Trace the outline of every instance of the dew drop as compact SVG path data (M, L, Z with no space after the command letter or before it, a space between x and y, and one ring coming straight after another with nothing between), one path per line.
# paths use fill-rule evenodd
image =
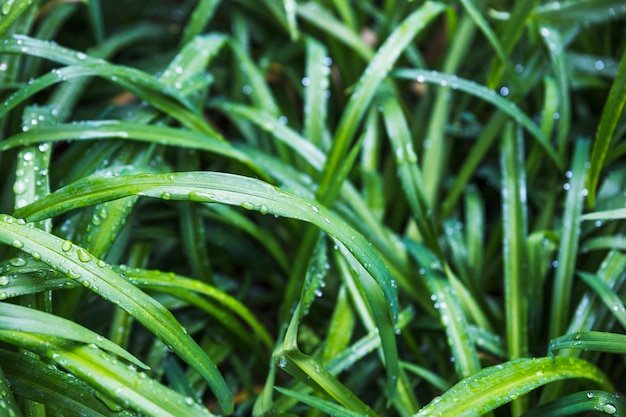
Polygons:
M88 57L87 56L85 53L81 52L77 52L76 54L76 58L79 60L84 60Z
M281 356L279 360L278 365L279 367L283 368L287 366L287 361L285 357L286 356Z
M3 275L1 276L0 277L0 286L5 286L9 284L10 282L10 278L8 276L4 275Z
M78 257L81 262L88 262L93 259L91 255L84 249L83 248L79 248L77 251L77 253Z
M255 206L253 203L249 202L242 202L240 206L245 209L248 210L254 210Z
M164 200L166 200L168 201L172 199L172 197L171 193L167 192L163 192L160 197Z
M310 208L312 208L313 212L318 213L319 213L319 208L315 205L314 205Z
M587 392L586 397L587 395L588 400L589 399L595 398L593 397L595 396L593 392Z
M65 240L62 244L61 249L65 252L69 252L72 248L73 244L71 241L67 240Z
M189 406L191 406L195 404L195 402L193 398L188 396L188 397L185 398L185 404Z
M14 248L20 249L24 247L24 243L21 241L17 239L14 239L11 244Z
M603 412L604 412L607 414L608 414L612 415L616 413L617 409L613 404L607 403L609 404L605 404L602 408Z
M304 87L308 87L309 86L311 82L310 78L306 77L303 77L301 81L301 82Z

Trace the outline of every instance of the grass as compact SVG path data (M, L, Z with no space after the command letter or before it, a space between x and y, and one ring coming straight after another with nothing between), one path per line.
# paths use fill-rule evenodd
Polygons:
M625 198L626 2L613 0L525 1L371 1L221 0L132 2L5 0L0 5L0 243L0 416L9 416L409 416L482 416L626 415L625 389Z

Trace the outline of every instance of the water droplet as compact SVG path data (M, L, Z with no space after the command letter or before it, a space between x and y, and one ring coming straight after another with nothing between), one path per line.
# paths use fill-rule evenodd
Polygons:
M278 120L278 123L282 125L286 125L288 121L288 118L285 116L280 116Z
M259 208L259 212L264 215L268 213L268 207L266 205L262 204Z
M16 0L5 0L3 4L2 3L1 11L3 15L8 15L10 12L15 1Z
M165 192L161 194L161 198L164 200L168 200L168 201L172 199L172 197L171 193L167 192Z
M311 82L310 78L306 77L303 77L301 81L301 82L304 87L308 87L309 86Z
M81 278L81 276L80 274L73 271L74 270L69 269L65 274L68 278L72 279L76 279Z
M213 200L214 196L208 193L203 192L199 191L193 191L188 194L189 201L205 202Z
M587 392L586 397L587 395L587 398L591 399L595 397L593 396L595 396L593 392Z
M509 91L508 87L504 86L500 88L499 92L501 96L505 97L509 95Z
M76 58L79 60L84 60L88 57L87 56L85 53L81 52L77 52L76 54Z
M283 368L287 366L287 361L285 357L286 356L281 356L279 360L278 365L279 367Z
M605 404L602 408L603 412L604 412L611 415L615 414L617 410L615 406L613 404L607 403L609 404Z
M82 248L78 248L77 252L79 260L83 262L88 262L93 259L91 255L84 249Z
M107 266L106 262L102 260L98 260L97 263L96 263L98 267L102 268Z
M27 264L27 260L24 258L20 257L16 257L9 260L9 262L12 266L19 267L26 266Z
M240 206L245 209L248 210L254 210L255 206L253 203L249 202L242 202Z
M244 95L248 95L252 94L253 89L252 88L250 85L245 85L242 87L242 91Z
M24 247L24 243L21 241L17 239L14 239L11 244L14 247L18 249L20 249Z
M65 252L69 252L72 248L73 244L71 241L67 240L65 240L62 244L61 249Z
M605 67L605 65L603 61L599 60L597 60L594 65L596 70L600 71L604 69Z
M310 208L312 208L313 212L318 213L319 213L319 208L315 205L314 205Z
M195 404L195 402L193 398L188 396L188 397L185 398L185 404L189 406L191 406Z
M4 275L1 276L0 277L0 286L5 286L9 284L10 280L11 279L8 276Z

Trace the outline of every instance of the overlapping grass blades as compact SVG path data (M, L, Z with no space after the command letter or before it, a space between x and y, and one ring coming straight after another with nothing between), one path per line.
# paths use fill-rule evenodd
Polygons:
M624 415L624 403L614 392L623 390L625 268L624 119L624 2L614 0L499 3L487 0L453 2L270 0L151 2L55 2L7 0L0 5L0 213L0 328L0 410L9 415L180 416L241 415L502 416L528 417L589 413Z

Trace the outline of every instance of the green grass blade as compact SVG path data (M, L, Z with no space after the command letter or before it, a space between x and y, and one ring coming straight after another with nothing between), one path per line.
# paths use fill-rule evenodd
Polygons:
M41 259L70 278L75 280L126 311L153 332L168 345L183 359L196 369L208 382L226 413L233 409L231 393L218 370L205 353L184 330L171 313L153 299L123 279L103 262L97 260L83 248L77 247L70 242L36 229L28 227L24 222L5 215L0 221L0 241L26 252L35 257Z
M554 283L552 301L552 308L549 334L551 338L556 338L564 332L567 321L567 317L571 302L572 285L577 256L579 241L578 231L580 226L580 219L586 194L586 183L588 158L590 143L585 140L579 140L576 144L572 162L572 169L565 174L568 181L566 188L567 195L561 233L561 239L557 258L558 262Z
M343 243L378 282L385 293L391 313L396 317L398 307L396 290L390 283L391 279L387 268L376 251L370 246L364 237L323 206L312 201L286 192L262 181L232 174L208 172L191 172L167 174L143 174L122 176L107 178L85 178L23 208L16 215L36 220L53 216L82 206L91 205L131 195L137 195L180 200L237 205L258 211L263 214L273 214L284 217L294 218L314 224Z
M331 61L328 55L328 51L324 45L312 38L306 38L306 45L307 60L306 69L306 76L301 80L304 90L304 125L303 136L319 149L325 148L324 143L324 137L327 121L327 110L330 80L329 78Z
M442 395L420 410L414 417L445 416L453 416L458 417L482 415L503 405L539 387L555 381L573 378L584 378L593 381L608 391L613 391L613 387L604 373L592 364L583 360L575 358L557 357L547 358L528 359L524 358L483 369L456 384Z
M444 10L444 6L440 3L428 1L410 15L396 28L379 49L358 81L342 115L320 180L317 195L324 197L336 180L335 176L343 162L359 124L380 84L389 73L393 65L403 51L415 36L431 21Z
M412 141L410 130L396 97L392 93L391 88L387 85L382 88L378 98L382 111L382 115L390 142L395 155L395 159L398 170L398 174L405 195L412 210L413 217L417 224L420 233L428 247L436 253L440 253L434 216L426 197L424 181L419 167L416 153Z
M1 340L10 342L33 351L65 369L79 378L98 389L103 397L112 399L117 412L127 407L148 415L178 417L184 415L208 417L212 415L205 407L197 403L191 398L186 398L180 394L162 385L145 374L137 371L121 363L113 361L108 355L96 348L85 346L77 346L71 343L52 338L44 338L23 332L16 332L1 330L0 335Z
M611 394L605 391L594 390L590 390L565 396L540 406L523 415L523 417L544 417L580 415L596 414L600 412L604 415L620 416L622 417L626 416L626 405L620 398L618 394Z
M527 255L526 250L527 228L526 183L524 164L523 138L518 128L517 132L510 122L506 128L501 146L502 210L503 233L502 237L503 255L507 341L510 359L515 359L527 356L528 348L528 288L526 280L527 274Z
M178 275L168 274L159 271L145 270L134 268L124 268L123 272L130 282L140 287L149 288L153 290L158 289L165 292L169 289L183 290L189 292L196 292L216 301L231 311L249 326L264 344L270 349L273 345L272 339L266 329L240 301L214 286L199 282L195 279L186 278Z
M603 22L609 20L615 19L626 14L626 10L623 6L623 1L619 0L579 0L581 1L561 2L555 1L538 6L534 11L533 18L541 21L548 20L546 21L564 22L571 21L578 24L582 21L595 22Z
M354 31L343 23L337 20L334 15L324 8L317 2L310 1L298 6L297 10L298 16L309 23L319 27L319 29L326 32L348 46L365 60L369 60L373 57L374 53L369 45L360 37L358 33Z
M363 414L347 409L336 404L319 398L297 392L297 391L279 387L274 387L277 391L293 398L314 408L333 416L340 417L363 417Z
M626 102L626 51L624 51L619 65L618 72L613 82L603 109L599 125L598 126L591 156L591 166L589 174L588 185L589 192L588 197L589 203L592 208L595 204L597 188L601 170L602 170L612 138Z
M599 279L596 275L587 273L581 271L577 273L589 287L590 286L595 293L599 296L609 310L624 328L626 328L626 309L619 295L614 292L605 282Z
M0 20L0 35L3 35L16 20L33 4L33 0L5 0L0 6L0 10L2 17Z
M174 58L168 67L160 77L160 81L168 85L173 86L181 85L186 81L199 74L205 69L211 60L221 49L227 41L227 36L220 34L209 34L201 36L197 36L190 40Z
M113 353L130 362L142 368L147 369L147 366L135 357L117 345L97 334L69 320L36 310L29 308L7 303L0 303L0 329L5 330L25 331L42 335L52 336L88 344L93 344L106 351Z
M219 6L222 0L199 0L196 5L184 30L181 42L182 46L188 44L191 40L202 32L214 15L218 6Z
M22 394L29 400L47 404L46 407L62 416L111 417L124 414L108 408L99 398L96 390L77 378L68 378L67 373L61 371L55 367L31 356L0 349L0 365L6 374L13 390ZM19 409L15 408L14 400L8 401L7 397L10 390L7 390L3 398L9 410L8 416L22 417Z
M626 354L626 335L613 333L593 331L580 331L582 332L570 333L555 339L551 340L548 349L548 354L553 354L554 351L564 349L590 350L618 354Z
M436 84L465 92L492 104L507 114L521 125L532 134L547 154L557 167L561 168L563 163L556 151L540 129L517 105L496 93L495 91L471 81L463 79L455 75L446 74L434 71L429 71L417 69L400 69L393 72L393 75L398 78L414 80Z
M619 209L607 210L588 213L582 215L580 219L584 221L597 220L615 220L626 219L626 208L621 208Z

